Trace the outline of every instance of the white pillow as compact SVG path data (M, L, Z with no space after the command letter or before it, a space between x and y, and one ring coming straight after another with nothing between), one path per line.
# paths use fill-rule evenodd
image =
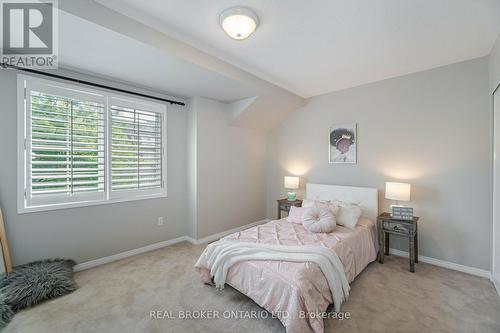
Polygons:
M304 199L302 203L301 207L306 208L313 207L315 204L315 200L310 200Z
M312 208L307 209L302 216L302 224L306 230L316 233L330 233L335 229L336 225L336 221L334 216L329 209L321 209L314 207L310 207Z
M338 224L353 229L355 228L358 221L362 214L362 210L361 207L355 204L350 204L339 202L340 209L336 217Z

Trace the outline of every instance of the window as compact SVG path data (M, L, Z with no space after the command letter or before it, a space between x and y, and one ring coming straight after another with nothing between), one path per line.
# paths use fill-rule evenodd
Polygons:
M166 196L166 159L165 155L166 137L166 109L164 105L127 97L41 79L20 75L18 79L19 99L19 213L28 212L150 198Z

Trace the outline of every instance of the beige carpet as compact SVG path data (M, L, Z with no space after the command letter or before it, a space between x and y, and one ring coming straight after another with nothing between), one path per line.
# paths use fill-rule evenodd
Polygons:
M285 332L283 327L277 319L222 319L210 320L150 319L150 310L169 311L177 317L179 310L215 310L221 313L227 310L261 310L253 301L230 287L220 291L200 283L192 267L203 247L183 243L78 273L75 278L81 288L70 295L47 302L29 310L18 313L6 329L4 333L112 332ZM485 279L421 263L416 266L416 274L409 273L406 259L390 256L384 264L372 263L353 283L350 297L341 310L350 312L352 318L343 320L325 319L325 332L500 332L500 300L490 282Z

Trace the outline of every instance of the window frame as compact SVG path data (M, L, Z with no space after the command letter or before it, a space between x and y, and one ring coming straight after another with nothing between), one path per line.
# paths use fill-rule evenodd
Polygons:
M165 104L155 102L123 94L111 93L103 89L91 89L79 85L69 84L54 80L49 80L34 76L18 74L17 79L17 103L18 109L17 128L18 132L17 143L17 197L19 214L89 206L110 204L122 202L162 198L167 197L167 109ZM104 193L100 196L97 192L90 195L77 195L82 198L77 201L70 201L67 195L60 195L60 202L28 206L28 187L31 181L31 176L29 158L32 128L31 130L28 115L31 109L27 104L29 100L27 93L33 87L42 87L44 92L52 89L56 92L62 89L69 93L63 97L77 97L87 93L89 97L94 95L96 101L104 102L104 143L105 149L104 164ZM111 191L111 100L119 100L133 107L139 107L144 110L159 113L161 117L161 145L162 149L161 160L161 185L159 189L145 190ZM74 96L71 91L75 92Z

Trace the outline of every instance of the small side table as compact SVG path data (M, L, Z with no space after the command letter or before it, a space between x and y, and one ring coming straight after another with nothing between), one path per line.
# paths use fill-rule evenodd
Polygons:
M384 255L389 255L389 234L406 237L409 243L409 256L410 272L414 272L414 264L418 262L418 223L419 217L413 217L413 220L403 220L395 219L388 213L381 213L377 219L377 223L379 242L379 263L384 263Z
M298 200L290 201L289 200L285 198L286 199L281 199L277 200L278 204L278 219L281 219L282 212L286 212L289 213L290 209L291 206L300 207L301 207L302 203L302 200Z

